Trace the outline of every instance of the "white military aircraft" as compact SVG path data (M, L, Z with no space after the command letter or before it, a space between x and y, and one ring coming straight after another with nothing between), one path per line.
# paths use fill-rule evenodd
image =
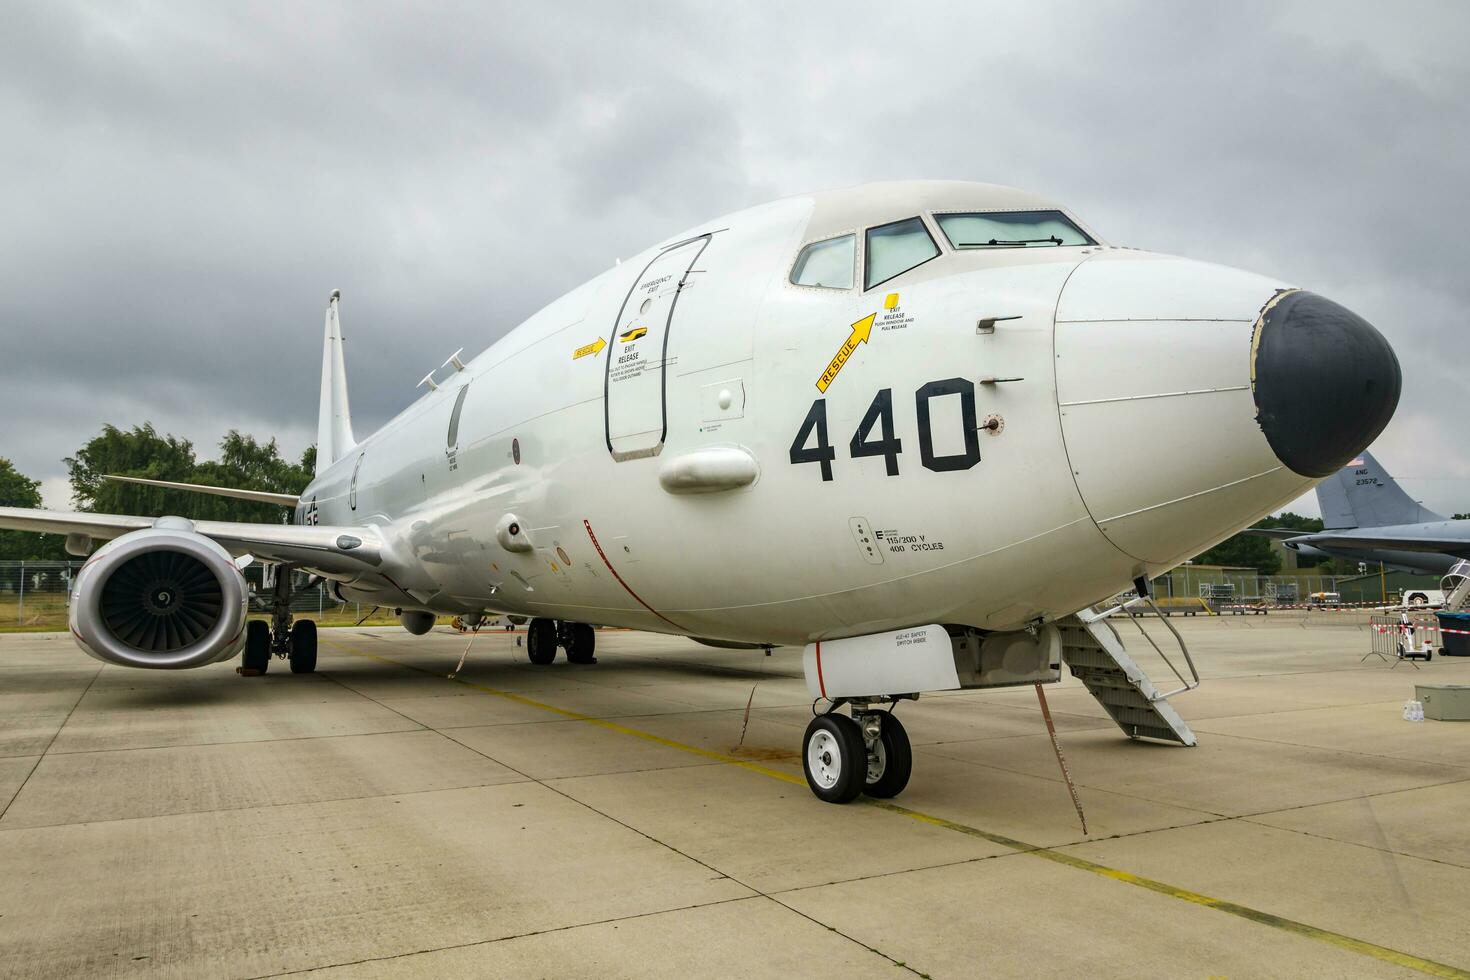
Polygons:
M14 509L0 509L0 527L65 533L75 554L95 550L75 581L70 627L85 651L109 664L180 669L242 657L253 673L281 655L296 672L315 669L315 624L290 619L290 574L277 574L272 622L247 621L243 566L253 560L308 571L329 581L337 597L396 608L411 633L427 632L437 615L527 617L530 660L593 662L594 624L680 634L718 646L804 645L808 686L835 708L814 718L801 752L813 792L829 801L896 794L909 779L909 744L896 717L875 707L926 691L1058 680L1061 658L1083 676L1079 610L1172 567L1298 496L1370 445L1396 407L1401 377L1392 350L1373 326L1335 303L1276 280L1196 261L1111 246L1062 206L1021 190L964 182L894 182L800 196L716 219L654 246L553 302L468 363L451 356L446 377L377 433L358 441L350 421L336 292L326 314L316 477L299 498L234 488L196 489L295 506L293 525L258 525ZM1150 728L1158 693L1127 671L1144 714L1108 707L1127 732L1194 741L1181 721Z

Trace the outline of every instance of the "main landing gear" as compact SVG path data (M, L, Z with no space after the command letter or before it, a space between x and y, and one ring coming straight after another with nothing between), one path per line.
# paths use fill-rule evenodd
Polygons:
M558 645L566 650L567 662L575 664L593 664L597 662L594 654L596 634L590 625L578 623L569 623L539 618L531 620L527 630L527 656L533 664L548 665L554 661Z
M248 676L258 676L267 673L272 657L288 660L292 673L311 673L315 671L317 660L317 628L314 620L293 621L290 605L292 595L290 567L275 567L272 591L270 623L257 619L248 622L240 672Z
M832 803L848 803L861 794L880 799L893 798L905 788L912 771L912 753L906 730L891 710L876 710L867 701L850 701L852 718L836 712L843 702L839 699L829 711L814 718L807 728L803 742L802 761L808 785L819 799Z

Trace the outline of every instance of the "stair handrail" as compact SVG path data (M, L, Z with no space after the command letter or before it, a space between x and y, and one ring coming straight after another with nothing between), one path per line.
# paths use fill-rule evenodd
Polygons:
M1187 680L1170 658L1143 627L1139 616L1132 611L1132 603L1127 604L1125 610L1141 634L1151 645L1180 682L1182 686L1172 691L1157 695L1156 700L1164 700L1176 695L1190 691L1200 686L1201 680L1197 669L1183 637L1156 605L1150 593L1139 597L1153 611L1155 618L1163 623L1175 639L1192 678Z
M1144 638L1152 647L1181 684L1179 688L1169 692L1156 694L1152 700L1164 700L1175 695L1188 692L1198 687L1201 681L1198 671L1183 637L1170 621L1170 617L1161 612L1150 594L1143 594L1124 601L1115 606L1099 611L1088 608L1080 611L1076 614L1085 624L1104 620L1121 611L1129 617ZM1189 671L1190 677L1186 678L1171 659L1142 625L1140 616L1132 608L1140 603L1148 605L1157 619L1161 621L1175 638Z
M1445 594L1445 600L1442 609L1447 612L1459 612L1470 598L1470 561L1460 560L1443 576L1440 583L1441 589ZM1457 583L1452 583L1451 579L1459 579Z

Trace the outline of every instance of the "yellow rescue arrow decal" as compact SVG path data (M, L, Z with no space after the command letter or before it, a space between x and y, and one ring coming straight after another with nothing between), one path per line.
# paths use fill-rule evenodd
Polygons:
M594 355L600 352L607 344L600 336L595 342L583 346L574 351L571 359L576 360L588 355Z
M816 383L818 390L824 394L835 379L856 348L858 344L868 342L877 313L871 314L852 325L851 332Z

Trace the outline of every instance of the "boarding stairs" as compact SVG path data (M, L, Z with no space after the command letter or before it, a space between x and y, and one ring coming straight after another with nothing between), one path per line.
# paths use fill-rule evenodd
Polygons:
M1146 595L1103 611L1085 610L1056 622L1062 637L1062 659L1129 738L1152 738L1194 747L1198 739L1167 699L1198 686L1199 677L1183 639L1167 618L1155 610L1156 622L1164 624L1177 643L1190 675L1187 679L1144 628L1132 607L1142 602L1152 606L1152 599ZM1127 617L1183 685L1168 692L1161 692L1129 653L1111 619Z
M1441 587L1445 594L1444 604L1442 610L1446 612L1463 612L1470 604L1470 561L1458 561L1441 580Z

